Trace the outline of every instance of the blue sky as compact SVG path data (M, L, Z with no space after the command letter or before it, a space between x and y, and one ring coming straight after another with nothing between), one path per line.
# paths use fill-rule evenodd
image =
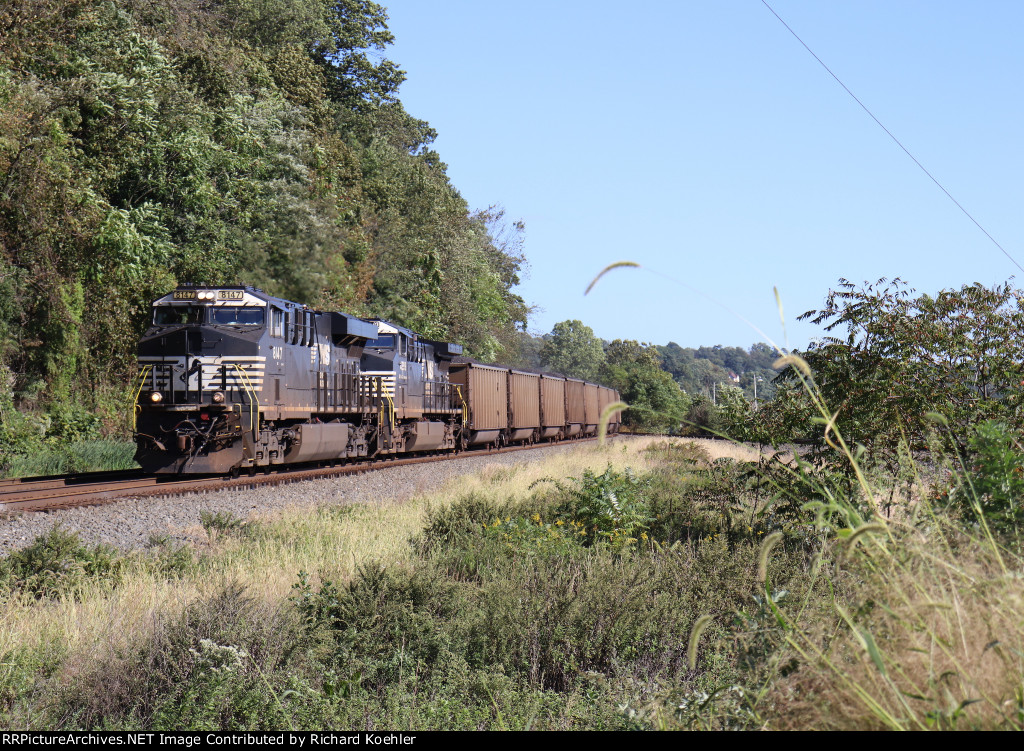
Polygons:
M529 272L519 291L536 309L529 330L543 334L560 320L581 319L605 339L630 338L659 343L743 346L765 339L744 318L780 346L785 343L773 292L776 285L783 300L789 346L802 347L820 331L795 316L819 305L841 276L856 281L901 276L920 292L1005 281L1019 270L965 217L796 41L759 0L624 3L522 0L505 4L449 0L383 0L397 43L386 54L408 72L399 96L410 113L428 121L439 133L436 145L456 186L474 209L500 203L509 219L523 219ZM772 6L841 79L1000 243L1024 266L1022 107L1024 4L1018 2L840 1L773 0ZM586 298L582 291L605 264L632 259L644 268L613 271Z

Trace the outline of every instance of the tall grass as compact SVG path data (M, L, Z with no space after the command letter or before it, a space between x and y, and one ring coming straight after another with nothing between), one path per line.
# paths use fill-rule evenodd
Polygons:
M207 544L197 549L178 549L166 540L155 539L149 552L129 555L119 565L117 583L102 577L77 577L73 585L42 600L16 589L0 594L0 713L6 712L6 725L38 726L40 706L47 703L54 682L91 671L95 665L116 662L155 629L195 605L217 597L225 586L237 587L266 609L287 605L300 571L306 571L313 586L327 579L344 585L368 565L397 566L407 564L415 555L408 541L422 529L427 514L450 505L454 499L470 493L495 500L529 494L529 486L542 477L579 475L588 468L645 466L644 440L636 440L626 446L578 447L542 464L493 465L477 475L455 479L435 491L406 500L373 505L325 506L312 513L304 509L288 510L267 516L253 515L244 526L208 515Z
M41 446L25 454L17 454L10 457L4 474L9 477L25 477L66 474L81 472L130 469L138 466L134 460L135 444L127 441L101 440L83 440L73 442L64 446Z
M156 538L148 552L115 559L59 535L5 564L0 609L0 723L14 727L84 727L577 728L1020 728L1024 667L1022 565L1012 527L994 528L980 501L937 499L923 476L909 486L903 507L888 515L875 498L889 495L860 467L852 488L795 460L767 462L748 447L709 441L636 439L574 449L542 463L490 466L437 490L400 501L294 510L243 519L205 512L193 531L207 542L187 549ZM845 451L833 425L829 439Z
M1024 729L1024 634L1024 599L1020 585L1024 570L1016 529L995 533L978 497L958 509L928 489L914 466L920 493L894 517L883 515L875 499L887 489L872 486L860 456L849 448L815 385L812 374L800 357L790 356L784 359L795 367L820 414L828 443L847 460L856 480L856 487L841 492L818 484L819 500L802 499L807 510L815 512L815 531L822 539L813 557L813 575L827 582L829 597L819 602L782 602L772 605L779 625L775 635L780 653L793 652L800 668L772 676L758 698L758 713L769 726L782 728L891 729ZM972 484L961 466L951 483L973 494ZM808 467L795 467L792 473L812 484L819 482ZM770 578L765 583L765 597L771 597Z

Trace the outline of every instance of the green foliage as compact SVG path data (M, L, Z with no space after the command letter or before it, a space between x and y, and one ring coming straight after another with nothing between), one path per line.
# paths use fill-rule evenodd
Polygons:
M320 721L312 714L319 708L310 686L296 677L316 651L317 639L307 634L292 609L266 607L248 595L242 587L228 583L206 598L190 604L180 614L159 616L152 633L133 641L128 652L109 655L80 672L62 687L52 711L62 722L76 727L116 729L290 729L316 725Z
M605 361L605 356L601 341L594 334L593 330L578 320L569 320L555 324L549 337L541 347L540 357L546 369L572 377L592 381L597 380L601 367Z
M7 476L24 477L67 474L86 472L130 469L137 466L134 460L135 444L127 441L95 440L91 441L78 441L68 444L36 444L37 449L22 444L22 449L28 453L14 453L1 460Z
M1018 529L1024 520L1024 451L1019 442L1019 433L1009 430L1005 424L995 421L987 421L978 425L969 441L969 452L968 470L959 484L950 495L950 499L968 521L977 521L977 511L983 515L987 524L994 529L1003 532Z
M614 470L610 464L601 475L587 469L579 479L571 478L572 486L553 481L564 498L554 509L556 516L565 516L580 526L580 531L586 531L586 540L592 544L602 542L618 547L636 543L642 534L646 540L645 531L653 520L644 497L646 482L628 468L621 472Z
M724 434L733 440L742 441L750 440L754 433L751 426L751 422L754 413L751 403L747 401L742 389L736 386L724 385L717 390L718 411L720 416Z
M362 0L223 0L199 5L169 0L13 0L0 6L0 367L0 451L11 453L31 438L34 426L18 413L47 414L57 405L74 404L106 418L103 435L126 432L134 343L146 326L149 302L179 281L258 284L272 293L320 306L388 317L435 337L464 342L471 354L491 360L514 351L529 310L513 292L522 263L520 223L505 223L498 209L472 213L446 175L444 163L429 147L436 135L429 125L406 114L395 94L405 74L381 54L392 40L383 6Z
M170 580L181 579L198 572L205 560L197 555L190 545L179 544L175 545L169 537L161 535L154 535L150 537L148 548L151 554L142 559L144 566L161 577Z
M698 437L720 437L726 427L721 412L712 400L701 394L694 396L684 418L682 430L683 434Z
M581 522L558 519L553 522L544 520L538 513L531 517L497 517L489 524L484 524L483 539L487 542L496 542L505 546L508 550L520 555L564 555L585 544L589 537L586 525Z
M230 512L213 512L202 510L200 514L200 522L202 526L212 540L221 535L240 537L251 537L257 534L261 525L238 517Z
M327 581L315 587L304 574L295 588L295 601L311 632L322 630L333 640L333 657L323 691L344 697L337 716L379 718L385 710L427 728L442 714L449 728L637 728L657 726L660 709L676 698L735 683L739 659L763 669L777 643L762 639L724 640L722 626L749 602L748 586L756 572L764 526L758 528L738 467L713 463L696 447L664 444L651 447L665 467L644 477L610 468L574 479L541 483L527 500L496 501L474 494L429 512L423 531L413 541L419 557L408 565L365 567L344 587ZM801 552L783 544L772 555L773 578L799 594L807 590ZM689 669L686 648L688 631L704 612L713 616L704 638L715 647L700 651L697 670Z
M630 340L614 340L606 349L606 361L600 372L602 381L620 392L621 398L631 407L623 413L623 424L636 431L673 432L678 429L691 403L690 398L661 366L661 359L655 347Z
M663 366L687 393L711 396L713 385L731 383L731 373L739 376L739 384L748 400L754 400L756 380L756 395L759 401L767 401L774 397L774 388L772 381L777 373L772 367L778 355L774 348L764 343L755 343L747 351L737 347L725 347L721 345L684 348L671 341L668 345L656 347L662 358Z
M82 584L91 579L105 580L116 584L122 574L124 562L114 549L102 544L90 547L83 545L78 534L65 531L60 526L54 526L27 546L9 554L0 561L0 581L5 589L11 592L19 592L38 598L51 598L75 593Z
M988 289L979 284L917 297L898 279L888 284L885 280L859 287L842 279L838 290L830 291L823 309L800 316L844 336L827 336L804 353L822 402L835 412L835 426L849 444L863 446L867 456L891 473L898 472L902 445L914 452L926 450L937 426L930 413L938 413L945 422L944 434L959 452L964 449L975 425L990 419L1014 419L1020 410L1024 377L1024 308L1019 292L1007 284ZM778 398L758 414L764 441L781 442L805 436L813 437L818 458L849 467L849 463L830 450L820 427L814 428L805 421L813 417L809 391L802 386L796 369L789 367L777 379L787 397Z

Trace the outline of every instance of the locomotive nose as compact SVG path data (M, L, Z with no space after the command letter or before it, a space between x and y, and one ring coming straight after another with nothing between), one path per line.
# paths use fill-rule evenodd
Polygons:
M202 355L204 338L202 329L197 325L189 325L160 336L160 342L161 350L170 353L178 353L192 355Z

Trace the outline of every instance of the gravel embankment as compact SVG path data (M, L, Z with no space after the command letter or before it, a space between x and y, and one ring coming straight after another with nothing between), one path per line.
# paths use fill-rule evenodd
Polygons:
M500 454L485 454L417 465L385 468L363 474L280 485L168 497L124 498L103 506L74 508L43 513L17 513L0 520L0 555L24 546L56 524L78 533L87 544L103 543L125 550L145 548L154 534L183 542L194 541L201 511L228 512L240 518L262 515L286 508L311 507L326 504L370 503L401 500L440 488L444 482L454 477L474 473L490 465L510 465L539 460L576 448L573 444Z

